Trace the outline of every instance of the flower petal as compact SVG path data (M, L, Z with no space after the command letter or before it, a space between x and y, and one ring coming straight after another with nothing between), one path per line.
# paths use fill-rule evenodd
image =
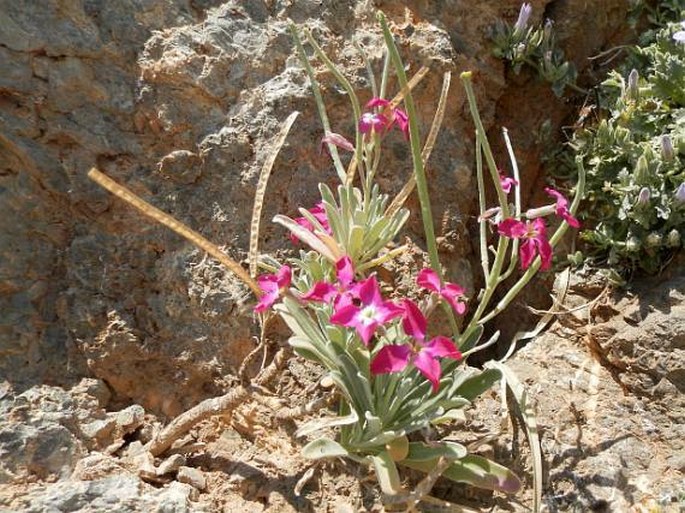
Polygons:
M361 301L364 305L377 304L381 303L382 299L377 281L374 275L360 283L357 292Z
M351 324L356 330L358 334L362 340L365 346L368 346L370 341L374 334L379 324L376 320L371 320L363 319L357 314L353 319Z
M260 297L258 304L255 306L254 311L257 313L261 313L269 308L278 300L279 296L279 290L275 288L275 290L268 292Z
M334 299L338 292L336 287L327 282L316 282L308 292L300 297L305 300L324 302L327 303Z
M402 304L404 311L402 322L402 325L406 334L420 341L425 339L427 324L426 318L416 304L412 300L405 299Z
M438 336L434 338L424 346L423 351L433 357L448 357L456 360L461 359L462 355L452 340L444 336Z
M462 315L466 312L466 305L463 301L459 300L464 297L464 289L458 285L450 283L447 283L441 292L441 296L448 302L457 314Z
M387 99L385 99L378 97L374 97L366 104L365 108L383 107L387 107L391 104L390 103Z
M336 272L337 278L343 288L347 288L354 280L354 271L352 263L350 257L346 255L342 258L336 262Z
M499 234L511 238L520 238L526 235L526 224L513 218L507 218L500 222L497 226Z
M429 268L423 268L419 273L417 277L417 285L434 292L439 293L441 289L441 283L440 279L435 271Z
M432 384L433 393L438 390L441 373L440 363L430 356L430 354L423 349L413 360L414 365Z
M339 301L335 306L335 310L329 319L332 324L340 325L350 327L348 326L352 326L353 320L355 316L359 311L359 308L353 304L349 303L345 304L341 304Z
M278 271L276 275L276 282L279 289L289 287L291 283L292 269L287 265L283 265Z
M381 374L398 372L404 369L409 362L411 352L411 348L406 345L385 345L380 350L371 362L370 369L372 374Z
M535 244L531 239L525 239L521 242L519 250L519 254L521 261L521 267L524 271L530 266L534 259L536 255L536 251Z

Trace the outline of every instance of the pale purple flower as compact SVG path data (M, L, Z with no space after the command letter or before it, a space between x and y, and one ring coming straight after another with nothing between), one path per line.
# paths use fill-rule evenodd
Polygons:
M292 272L290 266L283 265L276 274L267 275L263 275L257 278L258 285L264 292L254 310L256 313L260 313L271 307L279 298L282 292L290 286Z
M388 125L388 121L386 117L381 114L375 113L371 113L367 112L362 114L361 118L359 121L359 131L364 134L375 132L382 132Z
M362 115L359 124L359 131L365 134L371 132L381 132L390 128L394 123L402 131L406 139L408 136L408 131L409 123L407 114L404 110L397 108L393 108L391 102L385 99L377 97L374 97L364 106L368 109L377 108L381 108L381 113L373 113L367 112Z
M354 328L364 343L368 345L378 327L403 314L403 309L391 302L383 300L378 283L374 275L365 280L357 285L355 291L358 298L358 302L346 301L339 301L334 307L334 312L330 319L331 323L348 327Z
M518 18L514 26L514 32L523 32L526 30L530 17L532 13L532 7L530 3L522 3L519 13Z
M685 182L684 182L680 184L675 193L675 200L680 203L685 203Z
M638 204L642 205L646 205L650 202L651 193L648 187L644 187L639 191L637 200Z
M667 135L663 135L660 140L661 146L661 152L662 156L665 161L672 161L675 156L675 152L671 138Z
M681 30L674 33L672 37L676 42L685 44L685 25L685 21L681 21L680 24L681 26L684 30Z
M325 136L321 139L321 146L322 150L328 148L328 143L347 151L354 152L355 149L353 144L340 134L335 133L331 132L327 132Z

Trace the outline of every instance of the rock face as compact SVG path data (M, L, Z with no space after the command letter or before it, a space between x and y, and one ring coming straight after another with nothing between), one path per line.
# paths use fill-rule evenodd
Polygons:
M512 359L511 366L536 397L542 447L546 458L545 501L550 511L571 511L579 507L583 510L622 511L663 507L663 511L680 511L683 506L683 482L685 443L685 264L672 265L670 274L635 286L629 295L622 292L563 318L556 329L531 343ZM571 299L581 306L598 297L597 290L589 290L585 285L580 294L576 290Z
M425 64L433 70L415 91L424 129L430 125L443 71L474 70L485 122L496 131L500 121L510 124L515 144L521 144L524 169L536 156L530 124L519 124L521 116L501 120L498 100L509 117L504 66L490 55L487 31L497 18L515 19L519 2L386 2L348 1L256 2L185 0L165 2L49 1L34 4L0 0L0 208L0 373L20 391L40 382L71 385L87 374L105 380L119 401L136 402L155 412L174 415L226 386L225 375L235 370L254 343L249 291L223 268L168 231L152 224L85 178L93 165L222 246L237 259L244 258L256 179L281 123L293 109L302 113L277 161L266 198L260 248L272 252L289 246L282 231L267 222L277 212L289 214L316 201L316 182L336 183L327 156L317 153L321 131L305 75L294 54L287 21L309 29L366 100L371 96L366 72L351 41L359 41L379 73L383 48L374 8L386 11L411 73ZM472 129L460 87L454 79L443 130L429 166L435 213L446 241L444 258L451 278L473 289L468 231L473 208ZM576 11L573 2L564 7L564 19L595 12L589 6L603 6L590 44L580 24L564 24L563 41L583 40L579 59L606 44L622 21L620 0L595 1ZM381 187L393 194L408 178L410 157L402 136L392 135L386 142L388 161L380 176ZM315 63L334 128L349 135L353 125L346 99L320 64ZM525 119L541 119L551 108L533 97L523 97L516 107ZM407 231L420 242L420 221L415 215ZM535 16L541 19L549 2L534 1ZM565 107L551 116L557 124Z

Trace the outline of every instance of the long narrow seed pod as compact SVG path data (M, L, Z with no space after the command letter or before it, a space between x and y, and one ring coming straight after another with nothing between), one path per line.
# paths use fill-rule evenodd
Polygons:
M250 275L254 278L257 272L258 244L259 239L260 223L264 197L266 190L269 177L277 156L295 120L300 113L294 110L286 120L282 128L270 153L266 159L261 170L256 190L251 222L251 228L248 261L249 263Z
M151 205L95 168L92 168L88 173L89 178L116 196L125 201L148 217L169 228L212 256L224 265L248 286L258 298L262 296L262 291L257 284L241 265L236 262L224 253L214 244L195 231L185 225L168 214Z

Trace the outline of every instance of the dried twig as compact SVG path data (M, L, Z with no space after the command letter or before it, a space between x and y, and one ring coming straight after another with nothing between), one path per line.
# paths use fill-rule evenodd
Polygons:
M281 349L276 354L272 363L263 370L254 380L254 385L238 386L223 396L207 399L177 417L168 425L157 434L146 444L145 449L154 456L158 456L164 453L176 440L184 435L198 423L212 416L230 414L239 406L254 396L261 393L260 387L271 381L277 374L287 355L285 350Z

